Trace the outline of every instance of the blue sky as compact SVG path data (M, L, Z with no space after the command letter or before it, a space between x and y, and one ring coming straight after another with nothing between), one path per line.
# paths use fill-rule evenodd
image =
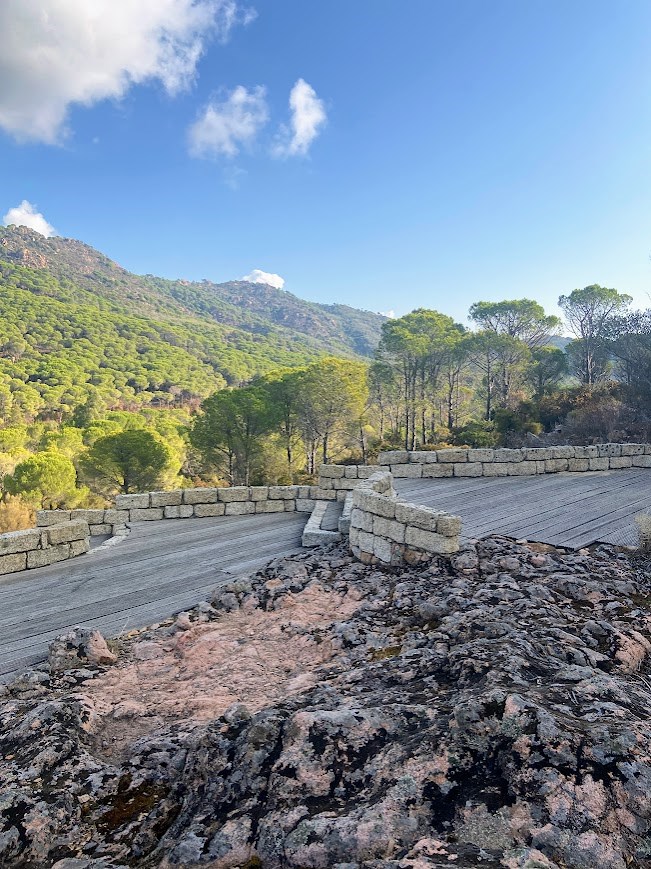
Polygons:
M285 288L304 298L402 314L418 306L436 308L465 322L468 306L479 299L535 297L552 312L559 294L596 282L630 293L639 307L651 306L651 6L648 0L489 0L246 0L122 0L94 0L96 17L86 22L87 0L4 0L0 13L0 217L27 199L61 235L82 239L135 272L220 281L241 277L258 269L284 277ZM50 40L46 62L32 60L41 40ZM300 105L290 110L290 93Z

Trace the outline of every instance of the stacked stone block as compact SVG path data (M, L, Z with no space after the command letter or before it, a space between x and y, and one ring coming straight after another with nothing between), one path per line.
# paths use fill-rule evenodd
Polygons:
M41 567L72 558L88 552L90 535L88 523L82 520L64 520L58 524L7 533L0 535L0 576L35 568Z
M355 489L360 481L368 479L378 468L364 465L345 465L321 464L319 471L318 500L336 500L344 502L349 492Z
M526 476L551 473L600 471L634 467L651 468L651 444L616 444L608 443L590 446L556 446L543 448L497 449L477 449L455 448L427 451L410 451L398 450L382 452L378 458L378 464L389 469L395 478L495 477L512 476Z
M350 545L352 553L361 561L368 564L377 563L394 566L417 563L430 558L436 554L445 554L458 551L461 528L461 519L446 513L417 505L403 502L398 499L392 485L393 479L391 473L385 470L376 470L371 477L360 482L352 494L352 508L350 516Z

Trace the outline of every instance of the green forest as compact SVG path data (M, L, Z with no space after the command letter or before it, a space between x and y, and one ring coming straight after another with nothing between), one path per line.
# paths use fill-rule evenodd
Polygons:
M562 427L562 439L583 443L602 440L647 440L651 423L651 312L630 311L631 298L617 290L594 285L568 292L558 300L564 321L549 315L532 299L473 303L466 326L437 311L423 308L393 320L336 306L314 306L272 288L236 283L206 287L131 276L87 246L62 240L64 257L49 249L48 260L23 232L27 248L5 251L9 258L0 262L0 532L28 525L40 507L103 506L118 493L183 486L303 482L313 479L321 462L369 462L386 448L428 449L451 445L486 446L532 442Z

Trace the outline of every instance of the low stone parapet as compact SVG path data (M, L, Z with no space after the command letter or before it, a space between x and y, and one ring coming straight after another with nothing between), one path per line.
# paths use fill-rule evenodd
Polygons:
M54 563L76 557L90 551L90 531L87 521L65 519L57 524L51 524L45 527L10 532L0 535L0 575L6 575L26 570L50 565Z
M403 502L397 496L393 488L393 478L388 470L377 470L365 481L360 481L352 494L352 508L350 516L350 548L356 558L365 563L378 563L394 566L417 563L438 554L446 554L458 551L460 543L461 521L459 517L418 505Z
M128 515L128 522L184 518L199 518L285 512L312 512L318 495L318 487L292 485L288 486L276 486L202 487L160 492L120 495L116 496L115 509Z
M495 477L510 476L522 476L566 472L606 471L634 467L651 468L651 444L621 444L608 443L588 446L555 446L543 448L520 448L516 449L498 448L449 448L437 450L406 451L402 450L386 451L379 454L378 465L389 469L395 478Z

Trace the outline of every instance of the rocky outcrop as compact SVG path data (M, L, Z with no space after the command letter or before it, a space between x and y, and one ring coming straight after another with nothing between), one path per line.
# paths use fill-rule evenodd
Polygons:
M480 866L616 869L651 865L651 679L649 675L651 575L649 562L608 547L570 553L494 538L417 566L388 570L357 563L341 546L277 561L251 579L239 580L177 619L122 640L117 664L90 663L77 643L75 669L53 672L46 666L16 679L0 702L0 866L97 868L103 866L329 869L417 869Z

